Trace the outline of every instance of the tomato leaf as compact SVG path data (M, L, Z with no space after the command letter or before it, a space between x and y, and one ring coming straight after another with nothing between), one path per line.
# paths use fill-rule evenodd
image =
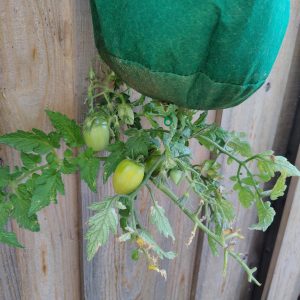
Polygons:
M161 249L157 243L154 240L150 234L150 233L145 230L139 230L139 235L151 248L161 259L165 258L170 259L170 260L175 258L176 256L177 255L173 252L167 252Z
M17 222L21 228L24 228L34 232L39 232L40 228L36 214L29 215L29 211L31 206L31 194L25 189L24 185L19 187L18 191L18 195L12 195L11 200L11 202L13 206L13 211L12 216Z
M24 248L18 241L15 233L14 232L0 231L0 242L8 245L13 247L20 248Z
M65 115L58 112L54 112L49 110L45 110L53 126L60 135L65 141L68 146L73 147L78 147L83 145L84 144L80 126L73 120L70 119Z
M104 165L104 172L103 179L105 183L111 175L115 170L118 165L122 160L126 158L126 147L124 143L119 141L112 145L107 146L109 147L106 149L112 153L106 158Z
M5 167L0 167L0 188L2 188L8 185L8 184L10 180L10 171L8 166L3 166Z
M44 170L42 174L35 179L35 185L32 196L32 200L31 205L29 211L29 215L32 216L46 206L50 205L51 201L56 202L57 200L57 193L64 194L64 186L62 181L61 174L55 170L47 169L49 170Z
M255 195L252 191L252 190L245 186L239 185L239 184L235 187L238 187L238 197L239 201L242 205L243 207L248 208L249 208L256 199Z
M13 207L11 203L12 202L2 202L4 203L0 203L0 232L2 229L7 223L11 214Z
M93 204L90 208L97 213L89 219L88 224L89 228L86 234L87 244L87 252L88 260L92 259L100 247L106 243L108 239L111 231L112 231L115 235L117 231L118 219L114 206L113 208L113 202L114 198L107 198L100 202Z
M227 222L231 222L234 218L235 217L235 213L234 209L233 204L220 196L216 198L216 203L215 208L216 208L215 212L221 220L224 220L225 224Z
M27 153L21 152L21 159L23 164L26 169L31 169L35 167L36 165L42 161L42 159L40 155L38 155Z
M133 159L136 159L139 155L148 156L148 151L150 147L153 143L152 144L152 139L149 134L150 133L143 131L145 130L135 130L131 129L126 131L126 135L130 136L129 137L126 143L126 151L127 155Z
M15 149L26 153L30 152L34 152L39 154L43 154L47 153L53 149L53 147L50 141L48 136L44 133L34 128L32 132L27 132L19 130L13 133L5 134L7 135L0 136L0 144L5 144Z
M271 178L275 176L275 172L277 172L284 173L286 177L296 176L300 176L300 171L285 158L286 157L270 155L269 152L265 152L258 155L258 167L260 171L260 175L265 181L269 181Z
M174 241L175 239L171 226L168 219L165 214L165 211L163 207L159 206L157 202L155 202L155 205L151 207L150 212L150 222L156 226L159 232L165 236L166 238L171 237L173 240Z
M229 147L231 152L238 154L244 157L251 157L253 154L251 148L249 144L244 138L242 134L234 133L232 133L232 137L227 142L227 146L225 147Z
M273 221L275 215L275 211L274 210L271 206L271 204L269 201L265 202L261 201L263 200L258 200L256 203L256 204L258 215L259 222L256 224L251 226L249 229L266 231Z
M280 177L277 179L276 183L273 188L271 192L270 199L273 200L277 200L278 198L283 196L285 191L287 187L286 182L286 174L284 173L282 173Z
M287 176L286 177L296 176L300 176L300 171L293 165L284 157L280 156L275 156L274 163L274 170L277 172L283 173Z
M92 191L96 192L96 183L100 167L100 162L99 158L95 157L93 152L92 149L87 149L86 151L80 154L77 158L77 163L79 167L81 180L82 179L87 184Z

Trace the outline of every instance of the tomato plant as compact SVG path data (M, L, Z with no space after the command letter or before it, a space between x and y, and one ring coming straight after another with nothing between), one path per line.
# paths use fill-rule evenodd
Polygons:
M39 231L38 212L57 200L58 194L64 194L63 174L79 173L81 178L93 192L97 192L97 180L101 167L104 184L112 176L115 195L103 197L101 201L93 203L89 208L95 213L88 221L89 229L86 234L88 259L92 259L100 247L106 243L110 233L117 234L118 224L122 233L118 238L120 242L132 242L134 247L131 254L132 260L138 260L143 254L148 262L148 268L158 272L165 277L167 273L160 268L160 258L173 259L177 254L162 249L143 225L134 207L139 198L141 190L148 189L151 198L149 220L165 238L176 239L164 209L155 196L158 192L162 193L194 223L193 237L197 228L206 234L211 251L215 256L222 250L224 257L224 269L226 269L228 257L232 257L247 273L249 281L259 284L253 275L256 269L249 268L240 253L235 251L234 246L242 237L239 229L234 226L235 210L230 197L230 190L236 192L240 203L245 209L255 206L258 214L258 222L250 227L251 230L266 230L272 223L275 213L270 203L283 195L286 188L286 179L291 176L300 176L300 171L281 156L275 156L272 150L254 154L244 134L226 131L215 124L206 123L207 112L199 113L195 111L149 99L141 95L133 99L131 90L120 81L114 73L109 73L103 81L99 80L92 69L89 74L89 84L86 101L88 108L87 118L82 126L59 112L46 111L54 130L47 133L34 129L28 132L20 130L0 136L0 142L19 151L22 164L18 167L0 166L0 242L16 247L22 247L15 233L7 230L6 225L13 218L22 228L33 231ZM194 164L190 144L192 139L210 151L214 158ZM235 167L235 173L230 179L232 185L223 186L219 160L220 156ZM177 185L183 179L186 183L178 195L171 190L168 183L170 179ZM194 211L189 208L191 192L199 198L198 206ZM272 188L265 190L263 184L278 176ZM60 150L62 143L66 149L62 155ZM99 151L104 149L106 153L99 156Z

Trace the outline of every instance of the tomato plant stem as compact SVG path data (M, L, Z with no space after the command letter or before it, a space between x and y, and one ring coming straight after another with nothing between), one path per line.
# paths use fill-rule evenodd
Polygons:
M209 236L218 244L224 249L228 252L228 254L236 260L244 269L248 275L249 282L253 281L253 282L259 286L261 285L255 278L253 275L256 269L250 269L241 257L240 255L231 250L230 249L224 241L222 240L207 227L202 223L196 215L192 213L187 209L179 202L178 198L165 184L161 183L160 182L157 186L160 190L172 200L199 228Z

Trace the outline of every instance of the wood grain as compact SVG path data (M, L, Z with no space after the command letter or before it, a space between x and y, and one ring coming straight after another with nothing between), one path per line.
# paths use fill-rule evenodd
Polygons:
M224 110L222 115L221 126L228 130L242 131L247 132L249 140L256 152L272 148L276 133L276 130L285 94L287 79L291 65L297 36L299 30L300 14L300 1L293 0L291 4L291 16L290 25L283 45L272 72L266 84L254 95L244 103L232 109ZM251 286L247 281L244 271L234 262L230 261L226 278L222 277L221 273L223 261L221 257L217 259L210 254L206 240L203 246L200 264L200 270L195 298L200 300L220 299L224 300L241 299L249 299L251 294ZM258 264L260 254L257 250L257 243L259 240L259 233L247 230L250 225L256 222L256 214L255 210L247 211L240 206L235 196L231 195L237 210L237 216L235 226L242 229L245 239L239 243L236 249L239 252L245 253L248 257L247 261L250 266L254 266ZM223 168L222 172L227 179L231 175L234 170L223 162ZM225 187L230 187L230 182L226 181L224 183Z
M270 300L275 299L282 299L289 300L298 299L300 292L300 288L299 284L300 280L300 254L299 250L300 244L300 234L299 230L300 222L299 216L300 206L299 197L300 199L300 182L299 178L292 178L279 230L267 278L262 297L262 299L266 299ZM300 169L300 147L299 150L296 165Z
M16 1L1 1L0 10L0 58L1 64L0 73L0 127L2 132L9 132L18 129L26 130L36 127L46 130L50 129L50 125L44 113L44 108L58 110L72 117L76 117L76 108L74 100L74 71L73 34L73 4L69 1L38 1L30 0ZM15 223L11 226L16 230L21 242L26 246L25 250L14 251L1 245L1 261L4 267L0 269L1 288L0 293L0 298L12 300L27 299L80 299L79 258L78 223L78 209L76 188L76 176L69 176L65 178L66 190L66 197L60 197L57 205L52 205L39 215L42 231L38 234L30 233L18 229ZM16 153L6 148L4 152L4 159L11 165L18 164L19 160Z

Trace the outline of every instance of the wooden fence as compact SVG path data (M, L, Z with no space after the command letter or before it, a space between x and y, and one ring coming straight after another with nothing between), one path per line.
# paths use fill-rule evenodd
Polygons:
M60 197L58 205L52 205L39 215L42 231L36 234L17 229L15 224L10 225L17 231L20 240L27 248L23 250L17 250L0 245L0 299L6 300L99 299L111 300L118 299L172 300L195 299L203 300L218 299L258 299L281 300L297 299L300 292L300 259L299 255L300 237L299 233L300 189L299 179L292 179L268 274L259 276L266 279L266 284L258 291L249 284L243 270L234 262L230 260L227 278L221 276L222 258L213 258L201 233L189 248L185 244L193 225L177 210L170 206L163 198L159 199L170 216L177 240L173 248L178 254L178 258L163 265L169 275L168 280L164 280L154 272L146 272L146 265L134 263L129 259L127 246L112 238L107 246L103 247L92 262L86 262L84 234L86 227L86 222L90 214L87 208L88 204L109 193L113 187L98 183L98 195L93 194L75 175L65 177L66 197ZM0 6L0 134L20 129L42 128L48 130L50 126L43 111L47 108L60 111L80 121L83 117L83 101L87 83L85 79L92 60L96 55L92 34L91 20L88 0L42 0L2 0ZM300 0L292 0L290 25L282 49L267 83L250 99L240 106L222 111L210 112L210 120L218 122L226 129L246 132L256 152L271 148L275 145L282 153L286 153L288 137L292 131L300 87L299 71L292 68L300 58L300 40L299 36L300 14ZM233 198L238 212L236 226L241 227L246 239L238 244L238 251L248 254L248 264L257 266L261 264L265 235L248 230L248 226L256 221L256 212L245 212ZM5 162L13 165L19 162L16 153L6 148L0 148L0 156ZM195 149L198 161L208 158L209 154ZM140 205L141 211L147 206L148 196L145 190ZM222 173L230 175L232 170L224 164ZM160 237L156 236L157 241L168 246ZM298 168L300 163L299 153Z

